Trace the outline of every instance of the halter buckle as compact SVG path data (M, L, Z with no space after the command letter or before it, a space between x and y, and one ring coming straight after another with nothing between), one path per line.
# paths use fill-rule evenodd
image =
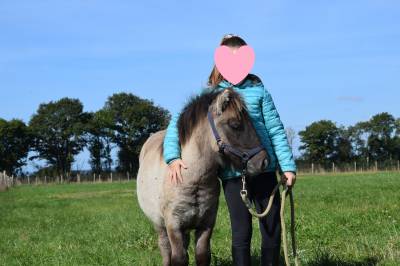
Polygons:
M247 164L248 160L249 160L250 156L247 152L243 152L241 156L243 158L241 158L243 163L246 164Z

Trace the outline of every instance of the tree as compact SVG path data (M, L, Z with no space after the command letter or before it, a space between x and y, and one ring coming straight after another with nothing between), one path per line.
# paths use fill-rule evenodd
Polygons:
M395 122L396 128L396 136L400 136L400 118L399 118L397 119L396 120L396 124Z
M396 131L394 139L394 155L393 159L400 160L400 119L399 117L396 121Z
M359 160L363 158L365 158L364 159L368 157L368 150L366 138L366 134L367 134L365 129L369 127L365 125L365 122L360 122L355 125L351 126L347 129L348 135L349 140L352 146L353 156L355 159Z
M109 112L104 111L106 110L101 110L91 114L91 118L86 129L89 134L88 139L88 149L90 153L90 164L93 172L98 174L104 171L111 172L112 164L113 162L111 154L112 148L112 139L113 135L112 126L112 118Z
M338 133L336 143L335 150L333 158L332 158L334 162L343 163L347 163L351 161L351 160L355 158L355 156L351 140L351 131L350 131L344 127L340 127L339 129L338 127Z
M304 151L304 159L313 162L321 164L326 165L337 157L337 146L339 135L339 130L333 122L329 120L321 120L313 123L304 130L299 132L302 144L299 149Z
M59 175L65 176L70 172L72 163L74 162L74 156L81 152L86 143L84 136L85 130L85 125L89 119L89 115L83 111L83 104L77 99L63 98L58 101L41 104L36 113L32 117L29 124L34 136L33 146L33 150L37 152L37 156L32 156L31 159L39 158L46 160L49 165L54 167Z
M395 153L394 146L395 148L395 135L397 130L396 119L390 114L385 112L376 115L371 118L368 122L360 123L365 133L366 133L368 150L368 155L371 159L381 161L391 159Z
M135 173L138 167L138 159L141 147L150 134L160 130L166 126L170 118L169 112L161 107L154 105L152 101L140 98L130 93L118 93L109 97L103 109L103 111L110 114L112 119L113 138L113 142L117 144L119 148L118 155L118 170L123 171L128 171L132 173Z
M22 166L26 163L26 161L31 143L32 138L28 128L23 121L15 119L8 121L0 118L0 171L6 171L10 175L17 174Z

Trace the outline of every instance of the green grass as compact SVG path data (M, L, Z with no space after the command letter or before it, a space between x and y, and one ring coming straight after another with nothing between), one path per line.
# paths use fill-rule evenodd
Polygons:
M135 193L135 182L125 183L80 184L39 186L22 186L0 193L0 265L161 265L161 260L157 245L157 237L151 225L139 209ZM302 265L400 265L400 174L396 173L354 174L310 176L300 176L294 192L296 204L298 245ZM218 218L212 241L213 265L230 265L230 242L231 236L229 219L225 202L222 197ZM253 253L254 266L258 263L260 240L256 220L254 220ZM193 247L190 253L193 266Z

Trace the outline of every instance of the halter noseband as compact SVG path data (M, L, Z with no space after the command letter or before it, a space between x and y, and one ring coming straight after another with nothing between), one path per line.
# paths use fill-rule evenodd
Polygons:
M219 152L223 154L227 151L241 159L243 166L243 167L242 171L245 172L248 161L264 149L265 148L261 145L258 146L249 150L250 151L243 152L240 150L230 145L223 142L218 132L211 112L209 110L207 116L214 136L217 142L217 144L219 148Z

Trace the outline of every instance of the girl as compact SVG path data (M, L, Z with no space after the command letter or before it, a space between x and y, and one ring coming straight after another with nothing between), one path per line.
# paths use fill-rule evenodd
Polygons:
M249 196L259 212L263 211L266 207L268 199L277 183L276 171L279 165L279 170L283 172L283 178L288 186L294 185L295 179L296 167L291 150L288 143L284 128L270 94L264 87L261 81L257 76L250 74L239 84L233 85L223 78L215 66L208 79L208 89L222 89L230 87L241 94L246 104L247 109L259 137L269 156L270 163L264 173L252 178L248 186ZM250 247L252 234L252 217L240 197L241 184L240 171L223 168L219 176L221 180L230 216L232 235L232 256L234 265L251 265ZM279 214L280 204L279 192L275 196L273 206L268 216L259 220L262 239L261 252L261 265L279 265L280 247L280 218ZM177 126L179 113L172 118L167 130L164 141L164 160L169 166L169 178L172 183L182 182L181 167L188 168L180 158L180 149ZM231 34L224 36L220 44L235 49L247 44L244 40L238 36Z

